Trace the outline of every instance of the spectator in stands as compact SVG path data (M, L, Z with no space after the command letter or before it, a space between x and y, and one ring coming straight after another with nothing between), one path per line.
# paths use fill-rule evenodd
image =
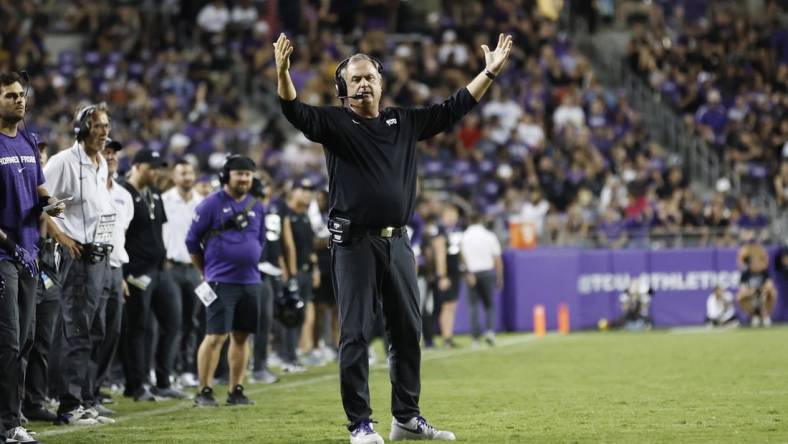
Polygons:
M611 248L615 249L622 248L626 245L628 238L627 231L619 209L610 205L604 212L604 217L598 228L599 244L600 247Z
M720 285L716 285L712 293L708 296L706 304L706 317L705 321L707 326L712 327L734 327L739 325L734 308L734 299L732 293L723 289Z
M532 224L537 236L541 237L544 233L544 225L550 206L549 202L543 197L542 190L538 188L532 188L528 194L529 200L523 204L519 217L521 222L524 223Z

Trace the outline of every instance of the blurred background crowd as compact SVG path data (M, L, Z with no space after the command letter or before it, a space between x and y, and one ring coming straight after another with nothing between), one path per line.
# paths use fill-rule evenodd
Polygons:
M0 11L6 24L0 32L0 71L25 69L29 73L32 102L27 123L55 152L72 144L73 112L83 103L106 101L112 113L112 137L124 144L120 171L127 169L132 155L143 147L159 151L171 161L183 158L194 164L208 185L229 152L247 154L261 166L260 174L278 188L303 177L325 185L325 167L321 147L307 140L283 120L276 99L272 41L282 31L296 37L291 73L301 101L312 104L337 104L332 76L338 61L358 51L383 59L385 70L384 105L419 106L444 99L482 69L481 43L494 41L500 31L513 34L516 45L509 69L496 81L490 95L451 132L421 144L420 181L423 216L438 216L443 202L453 202L464 213L479 207L503 238L508 240L511 223L529 227L534 244L628 247L690 245L731 245L745 239L779 240L774 218L788 206L788 28L778 20L785 15L784 3L760 0L761 14L747 14L746 2L694 0L624 1L566 1L562 10L553 3L533 0L448 1L344 0L203 0L31 1L19 3L1 0ZM696 186L688 175L686 162L675 150L652 137L623 89L602 83L593 62L576 45L604 23L628 22L635 24L621 62L646 81L731 168L711 190Z

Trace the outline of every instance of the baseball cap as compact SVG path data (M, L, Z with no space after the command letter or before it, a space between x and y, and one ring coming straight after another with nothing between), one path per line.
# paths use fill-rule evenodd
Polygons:
M299 188L308 190L312 190L316 189L315 184L313 181L307 178L303 178L295 181L293 185L293 189Z
M231 156L227 159L223 168L227 171L255 171L256 169L255 163L250 158L243 156Z
M117 152L123 148L123 145L119 141L111 139L107 139L105 143L105 148L109 148L112 149Z
M167 166L167 164L161 156L159 152L148 149L141 149L133 156L132 164L147 163L156 168L160 167Z

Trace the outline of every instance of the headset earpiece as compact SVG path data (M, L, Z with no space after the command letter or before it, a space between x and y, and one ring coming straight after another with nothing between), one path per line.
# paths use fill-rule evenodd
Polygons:
M335 71L335 82L337 93L337 97L342 98L346 98L348 94L347 85L344 75L344 71L353 56L346 58L339 63ZM375 57L366 55L370 61L374 64L378 72L382 78L383 70L383 65L381 61Z
M90 132L90 117L96 109L96 105L90 105L81 110L77 115L74 130L76 137L77 141L84 141L88 136Z
M218 175L220 184L224 185L229 183L229 178L230 174L229 165L232 160L244 157L238 154L231 154L226 158L225 163L220 171Z

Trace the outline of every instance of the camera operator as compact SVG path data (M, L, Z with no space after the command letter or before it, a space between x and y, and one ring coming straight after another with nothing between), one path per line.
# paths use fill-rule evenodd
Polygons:
M230 336L228 354L230 391L226 403L230 405L246 405L255 403L245 396L242 384L250 352L247 341L249 334L258 333L260 310L259 306L261 282L258 264L265 243L264 208L261 202L250 194L255 163L247 157L233 155L227 159L220 175L223 188L207 197L198 207L186 239L186 244L195 265L204 277L204 283L198 287L197 292L206 307L206 335L198 349L198 374L201 390L195 398L195 406L218 406L213 393L213 376L224 344Z

